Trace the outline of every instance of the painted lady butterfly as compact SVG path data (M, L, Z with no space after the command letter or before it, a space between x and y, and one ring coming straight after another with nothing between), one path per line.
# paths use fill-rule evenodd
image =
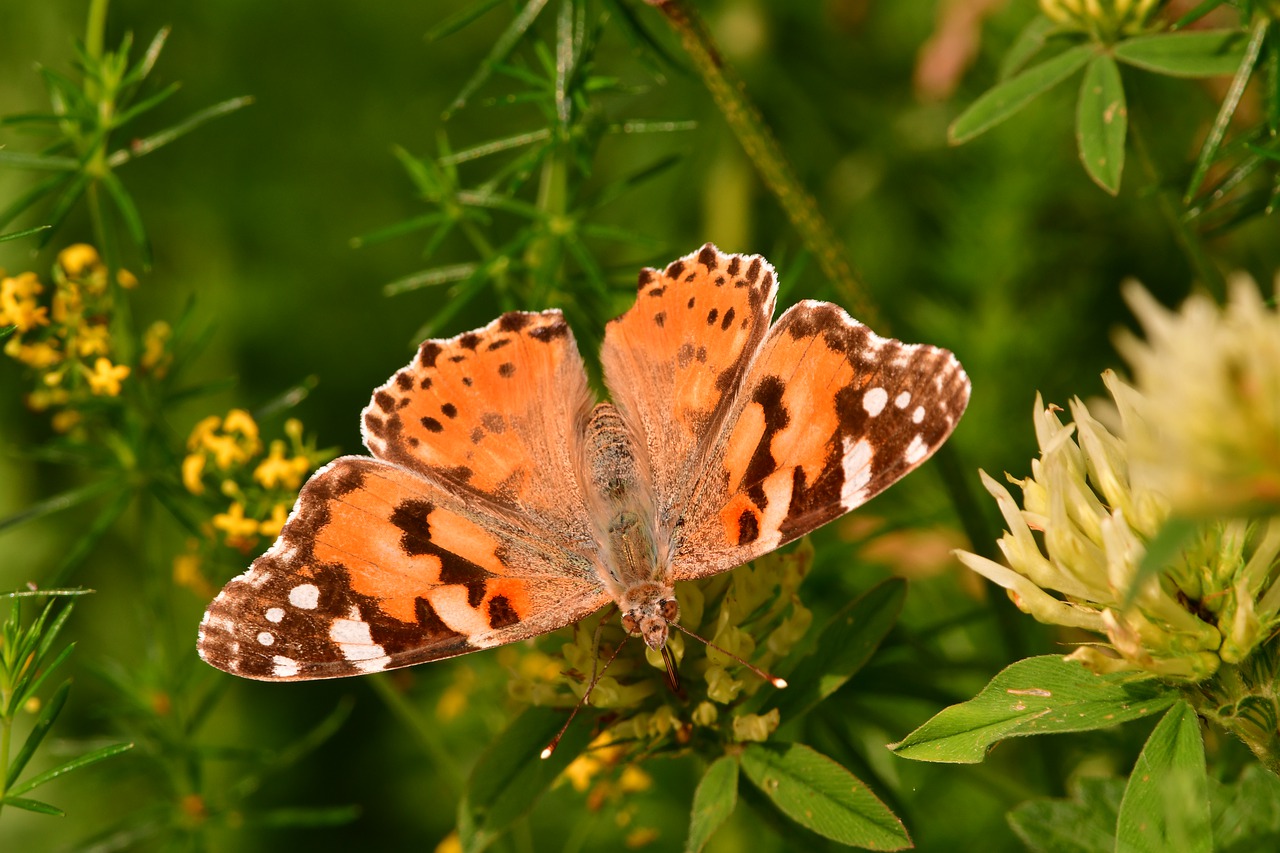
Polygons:
M710 244L658 271L641 271L636 305L607 325L601 362L614 403L594 403L574 339L560 311L507 313L477 332L423 343L413 361L377 390L363 414L363 440L373 456L342 456L310 478L276 543L212 601L199 629L199 654L209 663L235 675L268 680L318 679L381 671L526 639L568 625L612 602L618 604L626 630L660 650L679 614L673 584L724 572L783 545L852 510L921 464L946 440L966 407L971 384L956 358L947 350L878 337L834 304L803 300L771 326L776 288L774 269L760 256L724 255Z

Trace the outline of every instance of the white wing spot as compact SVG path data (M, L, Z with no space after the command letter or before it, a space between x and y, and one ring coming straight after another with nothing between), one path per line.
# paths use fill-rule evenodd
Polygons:
M903 390L895 399L895 406L900 409L905 409L911 400L911 392Z
M281 607L271 607L265 613L265 618L270 622L278 624L284 619L285 612Z
M289 601L292 605L301 609L315 609L318 605L319 591L318 587L313 584L303 584L293 588L289 593Z
M390 660L389 656L384 656L370 659L353 661L353 666L357 669L364 673L370 673L384 670Z
M862 403L864 408L871 417L876 417L881 413L887 404L888 400L888 393L883 388L877 387L868 390L864 395Z
M924 407L918 405L912 414L912 422L916 424L922 423L926 413Z
M922 460L928 454L929 450L921 435L917 434L908 446L904 455L905 461L909 464L913 465Z
M274 637L270 632L262 631L257 636L258 643L264 646L271 646L274 642Z
M330 626L329 639L340 647L347 661L369 661L386 658L386 653L383 647L373 641L369 624L358 619L335 619ZM353 609L353 615L358 615L358 610ZM376 668L382 669L385 664Z
M866 438L855 441L846 435L843 439L843 454L842 465L844 478L841 490L841 505L847 510L855 508L867 500L866 488L872 476L872 465L875 453L874 448Z
M296 661L286 657L277 655L273 657L273 676L280 678L290 678L298 675L298 665Z

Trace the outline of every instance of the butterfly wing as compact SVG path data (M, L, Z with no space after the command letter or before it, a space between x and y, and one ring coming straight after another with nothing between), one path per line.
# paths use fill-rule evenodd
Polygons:
M375 392L362 420L366 443L376 458L344 457L313 475L276 543L241 576L231 581L209 607L200 629L199 650L204 660L226 671L253 678L279 680L338 677L430 661L534 636L578 620L610 601L595 572L585 504L574 467L580 455L581 424L592 403L577 347L559 311L538 314L510 313L474 333L424 343L413 361Z
M233 674L264 680L317 679L359 674L445 658L545 633L582 618L610 601L586 558L557 548L511 520L488 515L406 469L365 457L342 457L321 470L304 486L294 511L275 544L220 593L207 610L199 632L199 654L209 663Z
M658 273L645 271L635 307L609 325L602 358L610 391L641 446L648 449L661 544L672 581L700 577L727 570L793 540L865 502L927 459L951 432L967 404L970 383L955 358L948 351L881 338L830 303L805 301L790 309L770 328L776 289L774 271L759 256L726 256L709 244Z
M688 509L672 544L672 580L697 578L724 571L773 550L858 507L926 461L950 435L968 403L970 383L958 360L947 350L879 337L834 304L806 300L788 309L770 331L749 368L687 504Z
M773 268L759 256L725 255L711 244L669 265L662 271L647 269L641 273L635 306L607 325L602 355L605 380L616 405L647 456L659 526L669 528L685 509L677 504L686 499L719 432L750 358L762 342L773 313L776 288Z

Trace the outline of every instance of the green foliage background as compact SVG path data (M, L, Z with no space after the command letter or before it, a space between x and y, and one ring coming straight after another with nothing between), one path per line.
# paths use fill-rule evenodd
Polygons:
M260 406L311 376L319 382L293 411L328 446L359 452L358 414L374 388L409 357L414 334L442 307L442 287L387 298L381 285L427 266L475 259L456 238L424 263L418 236L352 249L350 239L424 212L390 146L428 156L443 128L456 149L541 126L533 106L491 102L511 88L496 78L446 123L440 117L512 16L507 3L447 39L427 43L422 35L464 3L170 3L116 0L107 25L108 46L131 29L143 43L164 24L174 29L155 74L184 88L143 123L158 130L215 101L251 94L255 103L120 171L142 212L156 257L136 291L138 324L176 316L188 301L215 332L191 379L237 378L234 387L166 413L179 436L204 415ZM1049 402L1100 392L1099 371L1117 362L1109 336L1129 321L1117 284L1134 275L1169 305L1190 291L1194 274L1163 222L1139 168L1130 167L1114 200L1081 173L1073 139L1074 84L1062 87L964 148L947 146L947 124L994 80L997 61L1035 7L1018 2L986 21L978 58L951 99L925 103L911 87L915 58L935 25L935 4L830 0L821 4L758 0L697 4L793 163L836 230L888 332L952 348L973 378L973 402L953 441L969 487L978 492L976 468L1024 474L1036 447L1028 418L1037 388ZM461 779L508 718L503 666L489 653L417 668L394 683L428 721L440 693L471 667L480 677L463 720L441 725L433 748L363 679L295 686L229 682L207 725L189 737L170 734L168 755L129 754L57 782L45 793L69 813L63 819L6 811L0 825L0 850L41 850L76 844L125 814L151 809L174 822L174 768L198 753L207 791L235 784L242 766L288 745L351 698L354 710L338 731L307 755L246 790L245 813L283 807L360 807L356 821L327 829L217 825L199 839L215 848L430 849L454 827ZM1085 754L1096 769L1127 773L1151 723L1075 737L1009 741L981 766L934 766L899 760L883 749L944 706L969 697L1009 661L1062 648L997 594L977 599L959 568L913 582L902 621L869 666L825 705L809 740L874 784L923 850L1021 849L1004 813L1031 797L1066 796L1066 780ZM637 91L605 100L610 117L697 121L696 130L606 138L587 184L601 187L675 154L679 162L601 210L596 222L648 235L648 245L614 245L598 256L614 276L613 314L627 308L638 267L663 264L712 240L724 250L762 253L780 269L782 306L807 297L841 301L752 169L658 13L638 4L631 7L677 63L657 62L661 83L617 32L609 32L597 63ZM76 689L54 735L70 750L133 737L128 703L104 685L101 669L161 667L157 643L194 657L195 630L205 602L179 589L161 614L142 595L148 574L164 576L183 539L176 528L129 517L73 580L99 592L81 600L67 630L81 642L71 664ZM86 2L0 3L0 115L42 109L44 93L33 63L66 70L83 24ZM77 483L75 472L22 453L48 438L47 421L22 409L23 377L9 361L0 370L0 518ZM1157 160L1179 175L1218 102L1209 87L1137 73L1128 77L1131 117L1145 126ZM530 850L566 836L586 850L623 844L613 805L593 813L578 792L558 787L499 849ZM86 506L0 533L0 590L40 580L94 513ZM690 758L645 764L656 784L629 797L633 824L659 830L651 849L681 849L699 766ZM817 536L818 564L805 585L819 619L890 573L890 563L858 555L845 526ZM959 527L932 464L861 512L917 528ZM1258 218L1213 247L1221 264L1269 283L1280 261L1275 218ZM824 841L743 807L706 849L818 849ZM31 239L0 244L0 268L48 272L56 248L92 238L82 210L33 258ZM481 296L439 330L451 335L487 323L499 309ZM0 169L0 201L30 185L28 173ZM1242 746L1217 742L1226 769L1247 762ZM211 571L218 584L241 568L227 564ZM601 329L574 329L586 347ZM994 507L983 504L994 539Z

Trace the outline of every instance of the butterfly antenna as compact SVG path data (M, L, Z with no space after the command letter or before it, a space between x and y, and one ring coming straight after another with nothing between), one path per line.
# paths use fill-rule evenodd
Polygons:
M772 675L761 668L726 650L677 623L671 623L679 630L686 634L703 643L709 648L714 649L731 658L744 666L761 678L767 681L777 688L784 688L788 686L787 682L783 679Z
M573 708L567 720L552 740L540 753L540 757L545 760L551 756L579 711L587 702L597 684L619 653L628 636L625 635L598 673L594 673L590 682L582 697Z

